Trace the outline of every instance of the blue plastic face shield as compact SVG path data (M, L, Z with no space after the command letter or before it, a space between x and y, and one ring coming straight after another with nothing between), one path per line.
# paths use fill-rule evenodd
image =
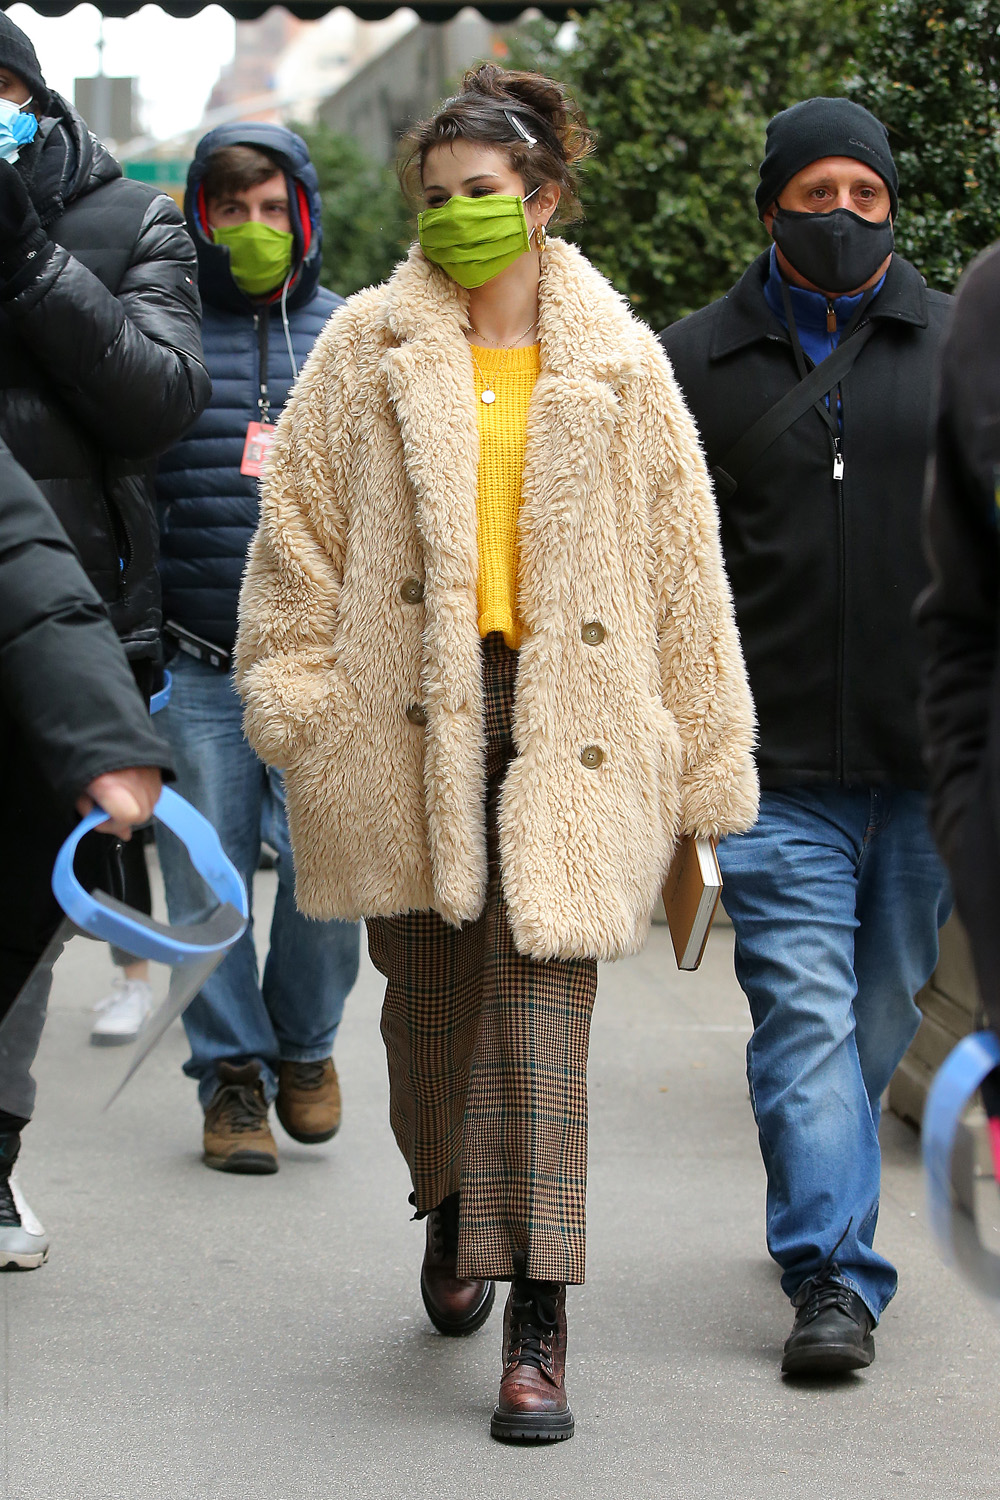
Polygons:
M62 1023L91 1008L109 986L114 973L107 945L113 945L120 955L157 965L154 980L163 997L137 1038L127 1070L110 1098L114 1099L247 927L249 908L245 886L208 821L173 790L165 787L154 811L154 818L179 839L204 885L205 901L198 921L175 926L133 908L119 895L98 889L86 891L74 867L81 842L107 818L99 809L82 819L59 852L52 875L52 889L66 917L0 1023L0 1110L23 1119L32 1117L36 1086L31 1072L50 1010Z
M1000 1305L1000 1255L984 1242L984 1237L995 1241L1000 1225L1000 1039L992 1030L969 1035L949 1054L933 1081L926 1104L922 1136L930 1224L941 1253L975 1289L995 1306ZM968 1113L978 1091L982 1095L986 1118L977 1123Z

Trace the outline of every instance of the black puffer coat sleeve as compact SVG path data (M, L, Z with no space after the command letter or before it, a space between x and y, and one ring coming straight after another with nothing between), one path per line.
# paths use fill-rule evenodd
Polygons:
M57 245L41 252L0 291L6 313L44 371L47 380L106 451L130 459L149 459L174 443L206 405L212 388L202 360L195 251L177 206L163 194L150 201L116 295L66 249Z
M169 750L156 733L103 604L87 578L68 537L32 480L0 443L0 712L5 727L13 727L35 757L39 770L60 801L70 806L97 775L134 766L154 766L170 772L172 764Z

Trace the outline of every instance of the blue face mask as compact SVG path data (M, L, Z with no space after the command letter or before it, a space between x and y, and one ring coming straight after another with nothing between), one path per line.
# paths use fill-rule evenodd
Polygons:
M34 114L23 112L31 102L31 98L23 106L0 97L0 157L13 163L19 159L19 148L30 143L37 133L38 121Z

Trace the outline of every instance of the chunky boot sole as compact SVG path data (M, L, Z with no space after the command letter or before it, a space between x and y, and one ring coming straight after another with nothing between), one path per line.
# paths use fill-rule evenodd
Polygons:
M869 1367L875 1359L874 1339L869 1334L860 1346L851 1343L805 1346L785 1352L780 1369L783 1374L817 1376L838 1375Z
M495 1300L495 1284L492 1280L488 1282L482 1301L466 1318L459 1323L443 1320L430 1298L421 1275L420 1288L426 1312L434 1327L443 1335L451 1337L459 1337L469 1335L482 1327L490 1316Z
M531 1443L560 1442L572 1438L575 1430L575 1422L571 1410L560 1413L505 1413L498 1406L493 1413L490 1430L492 1438L506 1442Z
M261 1152L246 1151L224 1156L204 1154L203 1159L206 1166L219 1171L247 1175L269 1175L277 1172L279 1168L278 1160L269 1154Z
M315 1133L303 1133L293 1128L286 1118L281 1108L276 1103L276 1113L278 1120L286 1134L292 1139L298 1143L309 1145L327 1142L337 1134L340 1128L340 1120L333 1128L323 1132Z

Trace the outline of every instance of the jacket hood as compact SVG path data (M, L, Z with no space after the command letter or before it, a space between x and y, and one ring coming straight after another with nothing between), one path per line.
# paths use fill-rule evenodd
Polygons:
M103 144L90 130L83 118L71 104L54 91L50 91L48 111L39 121L39 130L29 152L22 148L27 186L43 226L49 227L73 201L122 176L121 166Z
M199 287L202 298L216 306L238 312L249 312L261 299L253 299L239 289L231 276L229 248L214 244L207 226L202 185L209 158L221 148L237 145L257 147L273 158L288 178L291 225L293 234L293 276L286 303L290 310L309 302L317 290L321 269L322 247L321 204L318 179L304 140L292 131L280 125L242 122L221 126L206 134L198 144L188 175L184 206L188 227L196 247L199 267Z

